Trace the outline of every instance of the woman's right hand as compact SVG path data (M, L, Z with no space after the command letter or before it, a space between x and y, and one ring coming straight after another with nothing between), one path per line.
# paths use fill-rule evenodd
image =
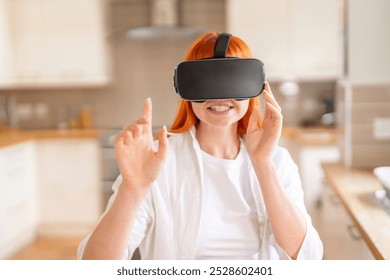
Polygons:
M137 120L124 127L121 132L116 135L115 140L115 151L122 179L122 185L128 190L135 191L136 193L144 195L152 184L157 178L166 158L168 146L167 132L165 127L159 131L158 138L158 151L155 151L153 143L152 126L152 103L150 98L147 98L144 103L142 116Z

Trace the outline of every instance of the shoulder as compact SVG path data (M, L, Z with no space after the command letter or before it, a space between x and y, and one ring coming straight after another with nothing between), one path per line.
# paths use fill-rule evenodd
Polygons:
M289 164L295 164L289 152L286 148L279 146L277 146L274 153L273 160L273 161L276 166L279 166Z

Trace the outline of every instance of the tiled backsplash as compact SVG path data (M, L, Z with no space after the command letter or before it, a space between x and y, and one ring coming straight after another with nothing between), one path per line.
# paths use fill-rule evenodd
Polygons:
M112 83L105 88L85 89L17 90L9 91L5 93L10 99L15 101L21 113L17 121L20 128L55 128L64 120L76 117L80 108L87 105L92 111L92 125L99 127L121 127L126 123L138 117L142 109L143 100L147 97L151 97L154 105L153 112L153 126L160 126L164 124L169 126L176 111L177 99L172 82L173 69L177 63L181 61L190 45L195 38L177 38L146 40L124 40L117 36L129 28L148 25L150 21L149 10L150 1L132 0L113 0L107 2L107 20L108 38L113 60L113 72ZM283 95L279 89L279 83L271 83L271 87L283 110L285 124L298 124L305 120L317 121L324 112L322 98L333 94L335 82L312 82L300 83L300 90L299 95L291 97ZM180 24L197 27L205 31L225 31L225 0L181 0L180 5Z
M390 138L375 138L375 120L379 118L383 119L390 120L390 85L351 85L347 83L339 83L337 95L341 105L338 111L343 117L340 125L344 128L345 134L342 145L345 164L349 166L370 168L383 165L390 165Z

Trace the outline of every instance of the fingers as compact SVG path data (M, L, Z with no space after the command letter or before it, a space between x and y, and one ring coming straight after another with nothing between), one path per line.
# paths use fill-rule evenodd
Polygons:
M143 111L142 116L145 120L150 122L151 121L152 113L152 102L150 97L149 97L145 99L143 107Z
M263 90L266 103L265 111L264 116L264 120L265 122L269 120L273 122L282 120L283 117L281 113L281 108L279 104L277 102L273 94L272 93L270 86L268 82L266 82Z
M272 103L271 104L275 107L276 107L278 111L281 111L281 107L280 106L277 102L273 94L272 93L271 89L268 83L269 82L266 82L263 90L266 102Z
M279 108L275 106L272 103L268 102L266 104L265 114L264 117L264 121L271 120L272 122L276 122L281 121L283 117L281 113Z
M160 130L158 134L158 150L156 153L156 157L162 161L165 160L167 153L168 149L168 145L167 130L165 126Z
M143 109L142 117L137 121L139 124L143 124L143 130L147 133L152 133L152 102L150 97L146 99L145 98Z
M247 134L256 131L259 127L259 120L261 115L258 107L256 107L251 114L248 122L247 133Z
M127 131L131 133L134 139L144 134L149 134L151 138L152 136L152 103L150 98L148 98L144 100L143 111L141 117L134 122L127 125L123 127L122 131Z

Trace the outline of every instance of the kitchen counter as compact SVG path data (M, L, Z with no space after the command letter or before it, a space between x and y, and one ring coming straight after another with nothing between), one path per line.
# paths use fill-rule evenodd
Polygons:
M382 189L381 183L373 174L371 169L358 169L345 167L342 163L321 163L327 180L341 200L364 240L375 258L378 259L390 259L390 215L374 200L373 193L376 191Z
M337 145L341 134L340 130L336 128L323 126L313 127L289 126L284 126L282 132L282 137L294 141L298 144L304 146L316 146L333 145Z
M71 129L67 130L30 130L26 131L20 130L9 130L0 132L0 147L2 147L14 144L25 141L33 140L50 139L78 138L94 138L98 139L100 135L101 131L96 129Z
M0 130L0 147L9 145L24 141L42 139L49 139L78 138L98 138L101 134L102 130L96 129L80 129L52 130L16 130L8 129L6 130ZM337 129L326 127L308 127L308 128L296 126L283 126L282 137L294 141L299 144L307 146L333 145L337 144L340 133Z

